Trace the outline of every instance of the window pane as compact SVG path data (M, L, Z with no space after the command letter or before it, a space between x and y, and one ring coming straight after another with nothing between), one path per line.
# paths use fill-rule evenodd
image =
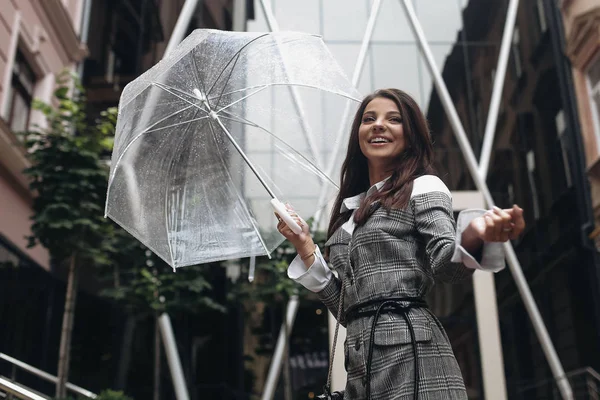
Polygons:
M414 98L421 107L423 107L422 90L420 86L418 60L419 55L417 47L415 44L398 45L394 44L380 44L371 46L372 54L374 60L385 60L380 62L375 62L373 66L375 88L381 88L396 87L401 85L402 89Z
M35 84L35 74L20 51L17 51L13 67L12 75L11 86L8 92L9 105L8 124L14 132L24 131L27 127Z
M274 11L275 17L282 30L307 32L313 34L322 35L321 29L319 4L318 0L305 0L301 1L278 1L272 2ZM344 25L340 19L337 23Z
M35 75L33 71L22 54L22 53L18 51L16 56L15 61L13 68L13 75L18 81L26 90L29 95L32 95L35 82Z
M459 31L462 27L461 12L462 11L459 5L456 1L424 0L419 0L414 3L415 11L420 22L428 42L433 42L435 43L444 42L450 45L455 43Z
M373 39L376 42L415 42L415 39L400 1L382 1L377 21L374 28Z
M370 2L362 0L354 1L350 7L347 0L326 0L322 2L323 6L323 35L325 40L346 41L355 41L359 43L363 38L371 8ZM303 1L298 1L297 4L303 4Z
M10 126L13 132L19 132L24 131L27 127L27 123L30 111L30 105L29 101L28 101L18 94L17 93L14 97L13 109L11 115Z

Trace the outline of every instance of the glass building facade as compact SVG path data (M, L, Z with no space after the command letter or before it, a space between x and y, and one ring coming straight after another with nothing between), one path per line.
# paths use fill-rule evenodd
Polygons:
M393 87L402 89L414 97L425 113L432 93L432 81L399 1L382 1L377 16L364 64L356 86L362 96L366 95L379 88ZM276 0L271 2L273 13L279 29L283 31L297 31L320 35L350 80L352 79L372 8L373 1L311 0L300 2L288 0ZM413 2L415 10L420 20L437 63L441 67L455 44L462 26L462 10L467 0L449 0L445 1L423 0ZM316 102L309 96L301 96L302 105L307 111L309 126L336 132L341 129L345 136L334 144L329 141L330 135L320 143L321 159L334 165L330 175L335 182L339 182L339 170L345 154L349 126L355 107L346 118L342 110L324 101ZM270 31L260 1L254 1L254 18L248 21L246 30L256 32ZM296 208L302 211L302 202L313 202L318 200L317 192L296 200ZM269 152L269 145L254 149L249 143L248 152ZM318 228L326 229L328 212L323 214ZM488 43L462 43L466 46L495 46ZM331 158L335 146L339 146L339 153L332 163ZM259 219L267 216L257 215ZM278 168L274 162L273 169ZM330 192L328 199L333 198Z

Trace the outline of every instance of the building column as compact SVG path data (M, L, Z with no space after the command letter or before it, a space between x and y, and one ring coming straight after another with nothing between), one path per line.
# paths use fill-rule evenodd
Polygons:
M473 291L476 314L477 326L480 354L481 372L484 398L488 400L506 400L507 396L501 338L499 324L499 320L494 279L494 274L489 272L475 271L473 278ZM485 209L485 201L482 194L477 191L461 191L452 193L454 210L458 211L470 208Z

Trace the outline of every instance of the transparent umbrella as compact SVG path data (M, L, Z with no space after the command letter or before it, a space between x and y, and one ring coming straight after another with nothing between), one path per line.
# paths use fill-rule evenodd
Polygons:
M343 138L335 138L344 107L358 104L358 94L319 36L300 33L256 33L195 30L166 58L125 87L120 101L105 213L174 268L220 260L270 254L283 240L274 223L273 208L285 215L281 201L292 202L301 215L310 216L325 204L316 204L323 185L336 189L335 181L322 171L323 159Z

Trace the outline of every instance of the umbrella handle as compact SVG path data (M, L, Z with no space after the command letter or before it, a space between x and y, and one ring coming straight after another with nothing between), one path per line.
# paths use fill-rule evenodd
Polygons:
M274 197L271 201L271 204L277 213L284 221L290 228L294 233L299 235L302 231L302 229L291 216L283 203Z

